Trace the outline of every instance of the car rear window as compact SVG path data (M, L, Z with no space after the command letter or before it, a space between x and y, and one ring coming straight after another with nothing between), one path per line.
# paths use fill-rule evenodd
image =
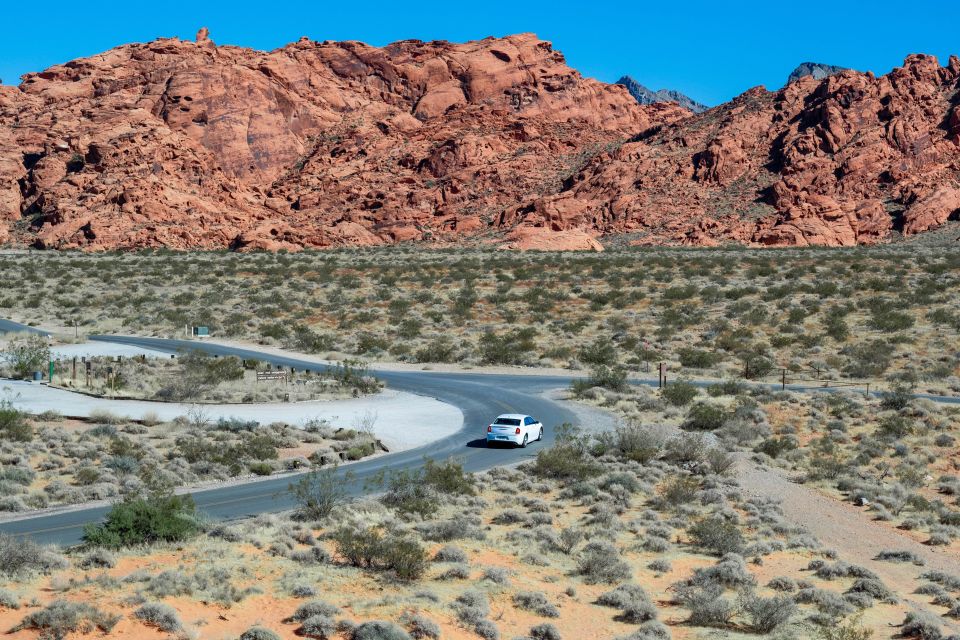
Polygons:
M512 426L520 426L520 419L512 418L499 418L493 423L499 425Z

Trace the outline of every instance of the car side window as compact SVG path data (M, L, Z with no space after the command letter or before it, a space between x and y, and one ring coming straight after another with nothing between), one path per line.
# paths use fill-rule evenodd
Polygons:
M533 418L528 416L524 420L524 424L526 425L530 425L534 423L534 422Z

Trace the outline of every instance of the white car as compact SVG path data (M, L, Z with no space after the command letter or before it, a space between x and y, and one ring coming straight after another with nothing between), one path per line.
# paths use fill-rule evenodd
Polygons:
M492 443L508 443L525 447L529 442L541 440L543 435L543 425L531 416L520 414L504 414L497 417L486 429L486 441L488 446Z

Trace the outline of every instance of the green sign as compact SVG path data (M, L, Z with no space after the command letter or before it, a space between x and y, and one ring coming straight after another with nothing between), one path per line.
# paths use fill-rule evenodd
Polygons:
M50 360L52 361L49 361L49 382L52 383L54 375L55 367L54 361Z

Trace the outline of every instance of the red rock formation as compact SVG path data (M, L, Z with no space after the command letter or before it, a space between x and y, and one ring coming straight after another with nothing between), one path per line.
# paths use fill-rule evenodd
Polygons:
M932 56L910 56L903 66L882 77L849 71L821 80L804 78L775 93L754 88L728 104L637 137L614 152L595 157L561 192L530 201L505 214L500 222L587 228L604 233L637 233L636 243L707 244L734 242L764 245L842 245L867 244L887 240L895 230L908 235L932 229L960 215L960 61L954 56L943 69Z
M379 49L355 42L298 42L268 53L215 44L203 28L194 42L167 39L126 46L26 76L19 88L0 87L0 238L52 248L221 247L268 250L413 241L450 242L469 236L519 247L594 248L601 234L632 233L638 243L856 244L883 241L894 231L921 233L955 217L960 206L960 64L955 57L942 69L931 56L911 56L902 68L880 78L849 71L818 81L805 77L774 93L757 88L697 117L673 104L637 105L624 88L581 78L548 43L528 34L464 43L402 41Z
M633 133L689 114L676 107L640 108L624 89L583 78L565 64L562 55L531 34L462 44L404 41L380 49L355 42L315 43L306 39L269 53L215 45L203 28L194 43L171 39L126 46L25 77L18 90L5 88L0 96L0 170L5 188L0 193L0 216L5 220L29 219L31 227L20 238L43 247L223 247L272 249L453 238L484 231L501 211L532 195L553 193L590 154Z

